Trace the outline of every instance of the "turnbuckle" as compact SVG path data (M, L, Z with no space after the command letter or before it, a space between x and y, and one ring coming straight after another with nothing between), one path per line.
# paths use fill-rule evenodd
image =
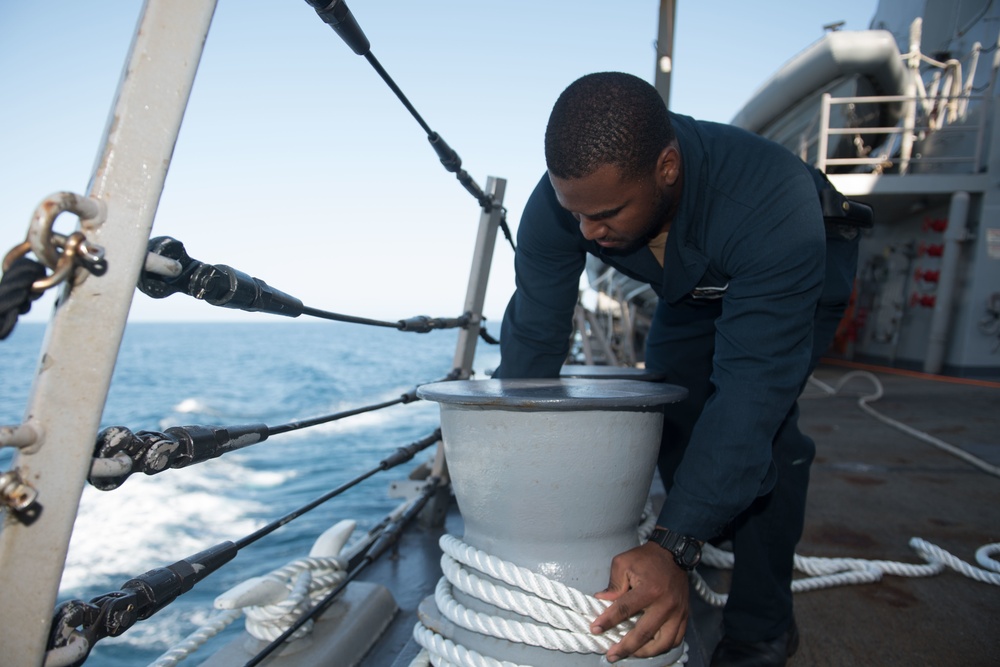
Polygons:
M31 251L42 264L53 272L49 275L32 283L32 291L40 293L66 280L78 266L95 275L103 275L107 269L103 247L89 243L83 231L76 231L67 236L53 231L54 219L62 212L69 211L79 216L81 221L92 225L102 223L106 213L104 204L98 200L69 192L59 192L48 197L39 205L31 219L26 240L11 249L4 258L2 268L6 272L13 263Z

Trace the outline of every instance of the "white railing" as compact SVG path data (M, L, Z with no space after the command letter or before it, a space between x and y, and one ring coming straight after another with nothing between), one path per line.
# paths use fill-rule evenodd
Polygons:
M982 148L988 114L982 108L975 123L959 123L968 119L964 112L972 101L986 101L988 96L965 94L953 97L937 96L930 105L920 96L896 95L892 96L834 97L827 92L821 99L819 130L817 141L816 167L825 173L828 167L836 165L870 165L875 172L897 165L899 174L906 174L914 164L970 164L968 173L978 173L982 164ZM891 127L830 127L831 110L834 105L877 104L896 104L903 103L906 109L899 125ZM828 158L830 139L834 135L899 135L899 142L885 141L882 154L865 157ZM977 133L970 152L938 156L925 156L913 152L914 143L940 132L959 133ZM963 114L954 113L956 108L961 109Z

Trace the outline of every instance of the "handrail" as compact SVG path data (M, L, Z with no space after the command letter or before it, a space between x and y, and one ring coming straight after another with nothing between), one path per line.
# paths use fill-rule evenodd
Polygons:
M857 96L835 97L825 92L821 97L819 129L815 141L809 140L806 145L817 143L816 168L825 173L831 165L886 165L899 164L899 175L905 175L912 164L940 164L971 163L970 173L978 172L981 156L981 145L987 121L986 113L982 113L975 124L947 124L947 113L918 125L917 118L928 118L926 108L918 115L919 102L928 100L920 95ZM898 126L890 127L831 127L831 110L833 106L870 103L884 104L906 102L906 115ZM830 137L860 134L880 134L901 136L899 156L885 155L871 157L837 158L828 157ZM932 157L914 156L912 149L914 141L919 137L927 138L931 133L942 132L977 132L973 153L967 156ZM933 108L944 108L954 101L962 101L965 109L970 101L987 101L986 95L938 95L933 98Z

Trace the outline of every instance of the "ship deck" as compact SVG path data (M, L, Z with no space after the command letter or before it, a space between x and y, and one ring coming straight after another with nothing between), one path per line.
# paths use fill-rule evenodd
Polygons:
M811 384L801 399L801 428L816 441L817 455L812 470L805 531L797 553L803 556L860 558L918 564L926 563L908 544L912 537L920 537L975 566L975 551L982 545L1000 541L1000 480L935 447L883 423L858 408L858 396L874 393L871 381L856 376L831 398ZM998 664L1000 648L1000 588L949 570L927 578L914 578L886 575L878 582L797 593L794 600L801 639L799 650L789 664L816 667L848 665L962 665L966 667ZM869 405L880 413L962 449L994 465L1000 465L1000 384L925 379L913 375L875 371L884 389L883 397ZM721 613L698 600L693 608L707 656L717 639ZM831 386L852 369L826 364L816 371L815 378Z
M1000 540L1000 480L931 445L877 420L858 407L858 396L874 393L872 381L856 376L834 397L811 385L802 398L802 430L816 440L817 456L813 466L805 532L798 554L815 557L849 557L917 564L926 562L908 545L911 537L920 537L974 566L976 548ZM799 650L788 664L815 667L850 665L996 665L1000 651L1000 589L948 570L930 577L914 578L886 575L879 582L822 589L795 594L796 616L801 636ZM1000 466L1000 384L926 379L911 374L875 371L885 395L870 405L882 414L963 449L992 464ZM452 511L444 528L408 532L396 558L381 565L373 576L393 589L401 609L383 641L362 664L406 667L418 649L408 636L416 619L416 606L438 578L436 537L442 532L462 534L461 519ZM687 667L704 667L720 634L721 611L702 602L692 590L692 618L687 637L692 649ZM831 387L852 369L824 364L814 376ZM716 590L725 591L727 572L703 568L705 577Z

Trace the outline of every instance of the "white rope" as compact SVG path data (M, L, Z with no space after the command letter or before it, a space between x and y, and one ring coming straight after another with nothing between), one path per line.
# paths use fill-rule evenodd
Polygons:
M431 657L435 667L461 667L465 665L472 667L531 667L506 661L501 661L469 649L454 642L431 630L419 622L414 626L413 633L414 640L424 649L410 665L410 667L419 667L432 664ZM416 662L423 657L427 662Z
M259 640L271 641L285 632L304 613L321 600L345 578L345 559L338 557L309 557L293 561L264 576L244 583L260 590L269 582L277 582L287 590L286 597L267 605L246 605L235 608L227 608L151 663L148 667L173 667L200 648L210 639L242 615L246 616L245 626L248 633ZM314 623L311 619L288 638L297 639L309 633Z
M984 568L996 572L1000 572L1000 562L990 557L990 553L1000 553L1000 543L995 543L982 546L976 551L976 561Z
M635 626L632 619L598 636L589 632L590 623L611 604L472 547L452 535L444 535L438 540L443 552L441 564L444 575L438 582L435 593L435 603L440 613L454 624L476 633L514 642L568 653L603 654ZM409 667L422 667L429 663L439 667L523 667L482 655L441 636L419 623L414 631L415 640L425 649ZM539 622L535 623L506 618L470 609L456 600L451 592L453 587L494 607L516 613ZM687 648L685 644L681 655L674 665L683 665L687 659ZM478 571L514 588L496 584L479 576ZM652 505L647 503L645 515L652 516Z
M881 414L869 405L883 396L883 386L875 375L866 371L851 371L840 378L833 387L811 376L809 381L830 397L836 395L852 378L861 377L871 381L875 389L874 393L860 396L858 402L859 408L876 419L911 436L936 447L959 458L985 472L995 476L1000 476L1000 467L991 464L957 447L928 434Z
M265 605L251 605L243 607L246 618L246 631L259 640L272 641L282 634L306 612L330 593L345 577L342 559L334 557L310 557L296 560L264 577L284 583L288 591L287 597L281 601ZM297 639L311 632L313 624L311 619L288 638Z
M980 569L965 562L943 549L915 536L909 544L926 562L922 564L914 564L882 560L869 560L853 558L831 558L794 556L794 570L814 576L793 580L791 587L793 593L803 592L844 585L853 585L877 582L886 574L903 577L921 577L934 576L949 568L979 582L1000 585L1000 563L988 557L991 552L1000 552L1000 543L985 545L976 551L976 560L986 569ZM732 569L734 561L733 553L705 544L703 548L702 564L721 569ZM713 591L698 573L692 577L696 592L709 604L719 607L724 606L728 596Z
M869 560L853 558L827 558L794 556L794 569L812 576L794 580L791 587L793 592L802 592L843 585L854 585L879 581L884 574L906 577L924 577L939 574L947 567L980 582L1000 585L1000 563L990 558L989 553L1000 552L1000 543L984 545L976 551L976 560L984 569L974 567L941 548L914 536L909 544L926 562L922 564L912 564L881 560ZM866 371L853 371L846 374L832 387L813 377L809 381L829 396L835 395L853 378L862 377L871 381L875 388L874 393L861 396L858 407L881 421L957 456L990 474L1000 474L1000 469L940 440L880 414L867 404L883 397L883 387L876 376ZM733 554L705 544L703 548L702 564L721 569L732 569L734 560ZM696 591L705 601L714 606L724 606L728 596L713 591L699 574L693 573L692 580Z
M653 503L650 497L645 505L638 529L638 536L641 543L647 541L650 535L655 528L656 522L658 517L653 513Z
M197 630L152 662L148 667L173 667L195 652L209 640L227 627L241 615L240 610L228 610L218 614L204 624Z
M444 576L452 586L471 596L505 610L511 611L563 630L582 633L588 632L593 617L588 617L575 611L520 591L499 586L477 576L464 568L453 558L444 553L441 560L441 565ZM623 633L614 640L619 641Z
M443 552L465 566L486 574L494 578L584 615L596 618L612 603L599 600L580 591L493 556L465 544L455 537L445 534L440 538L439 543Z
M440 612L455 624L477 633L511 641L558 651L577 653L605 653L615 642L603 636L566 631L541 625L509 619L469 609L454 599L451 593L451 584L443 577L438 583L435 593L435 601Z

